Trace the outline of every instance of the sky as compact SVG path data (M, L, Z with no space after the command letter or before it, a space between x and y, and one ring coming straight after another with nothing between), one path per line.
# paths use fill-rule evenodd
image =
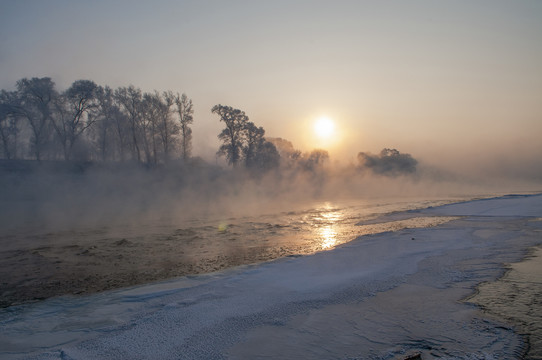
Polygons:
M210 110L216 103L243 109L253 122L265 128L267 136L289 139L298 149L326 148L333 158L346 162L355 160L359 151L378 153L383 148L396 148L430 164L445 164L458 170L470 168L542 173L542 1L459 0L453 1L372 1L230 0L226 1L120 0L0 0L0 88L11 90L20 78L50 76L62 90L78 79L90 79L101 85L115 87L133 84L145 91L168 90L187 94L194 102L194 154L213 159L222 125ZM325 141L314 136L311 125L323 115L335 122L335 135Z

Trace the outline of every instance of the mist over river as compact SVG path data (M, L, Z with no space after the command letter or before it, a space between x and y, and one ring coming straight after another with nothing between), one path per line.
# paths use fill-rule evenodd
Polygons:
M470 297L481 283L490 283L504 274L504 264L522 260L530 248L541 244L540 200L539 196L514 196L450 204L451 199L382 200L341 203L322 202L305 208L260 215L223 218L184 219L173 226L169 220L162 224L128 226L116 237L110 235L120 228L61 233L33 238L51 244L26 251L54 264L53 255L79 258L79 270L96 271L92 264L112 262L102 280L126 277L127 265L133 262L132 277L149 272L138 280L150 284L107 291L103 288L90 289L93 295L56 297L42 301L8 307L0 311L1 359L149 359L221 359L298 358L331 359L402 359L418 354L423 359L485 359L538 358L539 328L518 326L518 322L498 315L503 313L517 315L524 309L541 313L535 300L540 288L525 275L520 276L522 301L503 304L504 312L491 306L496 300L477 301ZM179 276L159 270L167 265L181 271L167 258L180 264L188 258L201 263L197 276Z
M30 224L7 231L0 238L1 246L0 255L3 260L0 272L4 279L0 286L3 306L60 295L90 293L185 275L211 272L235 266L273 260L281 257L305 255L333 248L363 235L409 228L432 226L452 219L448 217L419 216L414 214L400 219L378 220L384 214L435 206L457 200L453 198L410 198L394 199L390 198L343 202L314 202L305 206L300 205L290 211L267 212L265 206L253 215L234 216L221 213L183 213L174 216L123 222L104 223L100 226L76 226L55 230Z

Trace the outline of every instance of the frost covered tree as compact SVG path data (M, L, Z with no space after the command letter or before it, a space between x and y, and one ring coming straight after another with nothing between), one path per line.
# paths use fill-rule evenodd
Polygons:
M253 122L250 122L248 117L243 111L227 106L217 105L211 110L220 116L220 121L224 122L226 126L218 136L222 143L217 153L219 155L225 155L229 163L236 167L243 161L246 168L256 171L262 172L278 166L279 164L280 156L275 145L265 139L265 130L261 127L256 126Z
M263 145L265 141L264 134L265 136L265 131L262 127L258 127L252 122L247 122L245 126L246 136L246 143L243 148L244 157L246 168L255 167L257 163L258 154Z
M17 93L13 91L8 91L2 90L0 93L0 139L2 142L2 153L4 158L8 159L17 158L17 143L19 131L19 122L20 116L18 110L18 102Z
M280 159L280 156L277 149L274 144L265 139L265 131L262 127L258 127L252 122L247 122L245 127L246 133L246 142L243 149L245 164L247 168L259 171L266 171L270 169L278 167Z
M302 152L294 148L293 144L289 141L285 139L279 138L267 138L267 140L273 144L277 150L280 156L281 161L281 165L290 168L294 168L298 166L300 161L302 158Z
M309 170L317 170L322 168L325 162L329 159L329 155L328 151L321 149L315 149L310 152L310 153L306 155L305 164L306 169Z
M142 163L141 144L141 113L143 97L141 90L131 86L127 87L121 87L115 90L115 99L120 105L122 109L127 115L130 132L130 140L129 145L131 149L133 158Z
M379 155L375 155L363 152L358 153L359 169L368 169L377 174L389 176L395 176L407 174L412 174L416 172L418 161L409 154L400 153L398 150L386 148L381 151Z
M128 120L117 104L114 97L114 91L108 86L103 87L99 86L96 92L96 101L95 122L91 128L98 158L103 161L112 160L119 160L123 161L125 158L125 153L128 140L127 136L129 132Z
M251 167L260 171L267 171L273 169L278 168L280 161L280 155L277 149L274 144L268 141L265 141L258 147L256 155Z
M85 159L120 161L135 160L140 163L153 164L165 162L177 155L178 150L185 160L191 156L192 137L193 103L185 94L181 95L169 91L161 93L157 91L146 93L133 86L118 88L114 90L107 86L99 86L90 80L77 80L66 90L58 93L52 80L47 77L18 80L15 91L0 90L0 157L9 159L19 156L41 160L63 158L71 161L84 151Z
M143 126L144 144L150 145L151 153L147 157L152 163L156 164L159 162L167 162L171 157L173 152L176 148L181 127L173 118L175 111L174 106L176 102L176 97L171 91L160 93L157 90L153 93L147 93L143 94L142 112L142 119L141 123Z
M193 104L191 99L190 99L183 93L180 97L178 93L175 98L175 102L177 106L177 111L179 116L180 128L180 133L181 137L180 141L181 157L185 162L189 159L191 155L192 145L192 130L190 126L193 122Z
M140 162L150 164L155 164L169 160L176 146L177 138L180 128L173 119L175 101L175 97L172 92L159 93L157 90L152 93L142 93L140 89L131 86L127 88L120 88L115 91L115 99L125 114L129 124L130 139L129 143L132 150L133 158Z
M176 147L177 137L179 133L179 125L173 120L174 106L176 97L170 90L161 94L155 93L155 106L157 109L157 134L164 162L166 162L170 160L172 153Z
M143 100L141 104L141 119L140 117L141 132L144 148L146 162L150 164L158 164L158 143L157 139L158 125L160 121L161 114L163 111L161 98L159 93L155 92L156 93L143 93Z
M243 146L245 139L245 133L246 125L249 119L247 115L241 110L219 104L212 107L212 112L220 116L220 121L224 122L226 126L218 136L222 143L217 153L217 154L226 156L228 163L236 167L240 162L242 156Z
M19 115L27 120L32 133L31 141L31 148L37 161L41 161L45 148L50 144L53 127L51 121L51 117L53 109L53 102L57 95L54 82L48 77L42 78L34 78L30 79L24 78L18 81L16 85L19 102L17 110Z
M77 80L65 91L61 95L56 97L54 101L55 116L51 118L53 126L60 142L65 160L70 160L72 157L73 149L76 142L81 136L96 120L91 112L97 108L96 97L98 87L93 81L87 80Z

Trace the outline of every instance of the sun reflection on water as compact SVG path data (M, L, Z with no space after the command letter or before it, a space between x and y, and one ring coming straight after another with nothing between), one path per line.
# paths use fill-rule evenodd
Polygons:
M329 249L338 244L338 235L337 228L345 216L340 210L335 208L329 203L325 203L323 207L319 208L318 214L313 219L313 224L317 236L320 241L320 245L322 249Z
M332 228L334 227L327 225L329 226L325 226L318 229L319 235L321 239L321 245L322 249L327 249L331 248L337 244L337 232Z

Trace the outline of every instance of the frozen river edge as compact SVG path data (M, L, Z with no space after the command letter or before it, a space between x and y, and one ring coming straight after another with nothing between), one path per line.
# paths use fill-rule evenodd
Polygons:
M530 248L542 244L542 195L512 196L449 205L401 214L405 217L438 216L457 216L461 218L433 228L411 229L362 237L333 250L309 256L287 258L263 264L243 267L219 273L190 277L144 286L78 298L64 297L2 310L0 317L0 358L13 359L261 359L265 358L300 359L395 359L419 352L423 359L441 358L480 359L519 358L525 349L525 341L508 325L489 320L475 305L460 300L470 295L479 283L495 280L504 273L504 264L521 260Z

